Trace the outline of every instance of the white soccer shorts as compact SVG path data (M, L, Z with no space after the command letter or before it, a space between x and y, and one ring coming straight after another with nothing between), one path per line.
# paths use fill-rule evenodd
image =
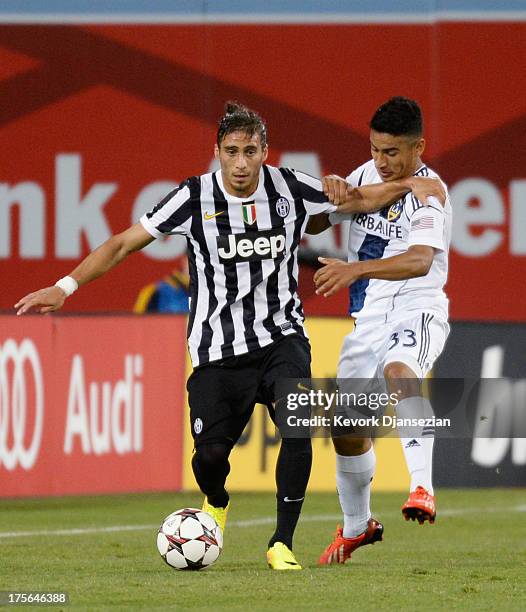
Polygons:
M423 379L429 372L442 351L449 333L449 323L435 313L428 311L414 311L407 314L407 318L400 318L396 322L387 324L382 320L359 321L354 330L344 338L339 360L337 375L338 379L352 378L357 379L384 379L383 369L388 363L401 362L411 368L418 378Z

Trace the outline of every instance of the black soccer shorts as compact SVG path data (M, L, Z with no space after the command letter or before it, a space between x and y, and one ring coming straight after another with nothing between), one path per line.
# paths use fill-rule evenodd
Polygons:
M189 378L187 384L189 399L191 428L195 446L205 443L222 442L233 446L240 437L252 414L256 402L267 405L271 417L274 421L273 402L279 399L276 395L276 385L283 378L311 378L311 354L309 341L300 334L295 333L278 340L265 347L240 355L209 363L195 369Z

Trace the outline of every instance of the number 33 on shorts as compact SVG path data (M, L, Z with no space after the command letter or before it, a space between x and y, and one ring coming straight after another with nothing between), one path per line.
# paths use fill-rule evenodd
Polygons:
M404 329L403 332L407 336L409 341L402 344L402 346L409 347L413 347L417 345L416 335L415 331L408 329ZM394 332L390 338L393 344L387 349L390 350L397 346L400 341L399 332Z
M425 377L442 351L449 332L449 324L439 317L429 312L423 312L416 316L401 322L394 327L389 337L389 343L387 349L386 362L399 361L407 364L421 378Z

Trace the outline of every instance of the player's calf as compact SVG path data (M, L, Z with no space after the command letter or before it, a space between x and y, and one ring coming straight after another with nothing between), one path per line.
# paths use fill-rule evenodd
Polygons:
M228 444L216 443L204 443L198 445L192 458L192 466L195 478L202 492L206 495L207 503L216 508L226 508L229 501L229 496L225 488L226 479L230 469L228 459L231 449Z

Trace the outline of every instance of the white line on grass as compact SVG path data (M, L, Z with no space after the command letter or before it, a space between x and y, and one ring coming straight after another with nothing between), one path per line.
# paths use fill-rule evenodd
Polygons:
M111 533L118 532L139 531L155 529L158 526L151 524L143 525L120 525L104 527L72 528L71 529L0 532L0 539L24 537L61 536L82 535L100 533ZM510 508L495 507L491 508L456 508L440 510L439 517L446 516L456 516L474 513L493 513L505 511L521 513L526 511L526 505L520 505ZM236 527L241 528L272 524L275 522L275 517L261 517L261 518L233 521L229 521L229 527ZM335 521L341 519L341 515L337 514L327 515L303 515L300 520L302 522L316 522ZM379 519L383 516L390 516L399 515L393 511L378 513Z

